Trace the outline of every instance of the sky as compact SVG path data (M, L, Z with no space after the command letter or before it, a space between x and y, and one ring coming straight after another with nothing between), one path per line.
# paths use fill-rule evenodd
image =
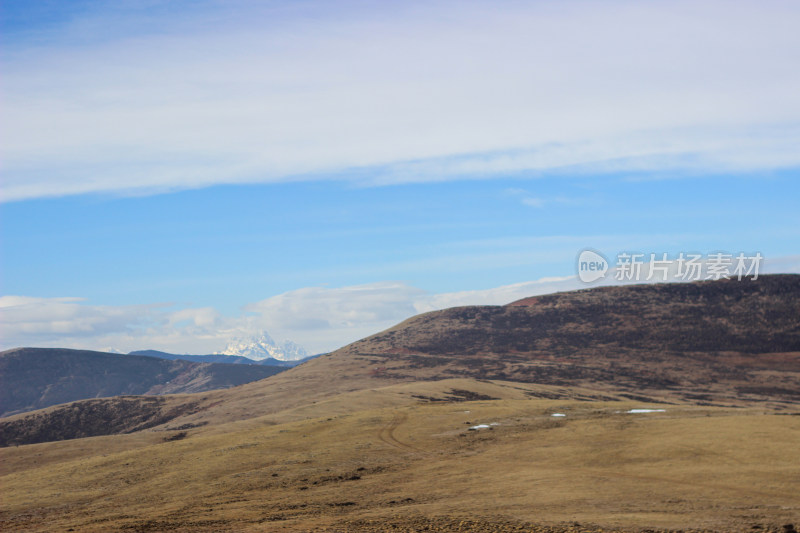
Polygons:
M619 252L763 254L763 272L800 272L800 4L793 1L665 1L460 2L40 1L4 0L0 14L0 347L51 346L124 351L153 348L182 354L220 351L230 340L265 329L278 340L292 339L313 353L335 349L421 312L457 305L502 304L534 294L586 287L576 278L576 257L587 247L601 252L613 263Z

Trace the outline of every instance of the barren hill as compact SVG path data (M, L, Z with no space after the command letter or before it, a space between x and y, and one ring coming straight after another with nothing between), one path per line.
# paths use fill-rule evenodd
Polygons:
M800 404L800 275L778 275L743 281L729 280L682 284L639 285L607 287L528 298L505 306L476 306L447 309L416 316L388 330L352 344L336 352L332 357L360 359L372 369L372 374L391 379L440 379L452 377L469 377L570 386L581 385L654 396L675 395L698 401L772 401Z

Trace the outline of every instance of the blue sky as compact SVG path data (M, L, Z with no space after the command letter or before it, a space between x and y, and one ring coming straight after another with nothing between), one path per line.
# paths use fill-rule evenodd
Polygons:
M399 7L367 2L9 2L3 8L0 236L2 240L2 346L39 345L128 350L150 348L199 353L220 350L230 338L263 329L317 351L335 348L424 310L469 303L503 303L532 293L575 288L575 254L589 246L612 256L623 249L650 252L762 252L771 271L800 272L800 118L797 27L800 9L792 2L741 3L711 2L413 3Z

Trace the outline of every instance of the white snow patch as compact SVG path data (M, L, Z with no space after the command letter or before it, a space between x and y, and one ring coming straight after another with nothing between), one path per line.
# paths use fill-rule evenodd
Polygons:
M566 415L567 414L559 413L554 413L550 415L552 416L550 417L565 417Z
M490 426L495 426L499 424L495 422L488 424L481 424L473 426L472 426L468 429L473 430L486 429L492 427Z
M667 411L664 409L631 409L627 411L626 412L626 413L633 414L646 413L663 412Z

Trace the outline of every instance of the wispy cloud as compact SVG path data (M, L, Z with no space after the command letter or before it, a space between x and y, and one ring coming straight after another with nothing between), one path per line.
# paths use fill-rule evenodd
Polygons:
M3 50L3 200L97 192L156 191L202 187L213 184L332 178L377 184L493 177L523 173L638 171L643 173L736 172L799 166L800 78L794 53L800 46L800 7L794 2L616 2L602 4L576 1L554 3L472 3L336 4L336 9L318 2L268 8L259 3L237 2L225 10L211 3L154 4L157 16L124 3L73 14L68 26L10 33Z
M519 188L510 188L505 190L505 194L519 198L522 204L534 208L542 208L546 206L559 206L563 207L576 206L583 206L591 203L596 205L600 202L596 199L591 199L584 197L548 196L533 194L527 190Z

